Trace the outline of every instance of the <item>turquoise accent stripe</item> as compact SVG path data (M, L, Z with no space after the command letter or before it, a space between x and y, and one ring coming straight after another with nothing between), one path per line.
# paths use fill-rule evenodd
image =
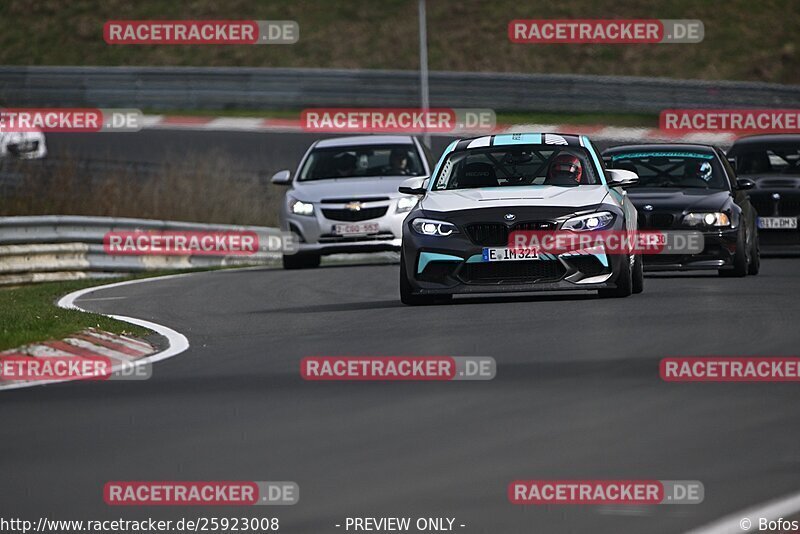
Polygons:
M623 159L635 159L655 157L675 157L679 158L683 157L687 158L704 159L710 160L715 157L711 154L696 153L686 152L631 152L612 155L612 161Z
M426 252L421 252L418 263L417 274L419 274L423 272L428 263L432 261L463 261L463 258L457 256L445 254Z
M482 254L477 254L469 257L466 261L466 263L473 263L482 262L483 258Z
M448 154L454 150L459 140L453 140L444 151L439 159L433 172L428 181L428 191L431 191L435 179L438 175L440 169L442 165Z
M596 254L592 254L602 263L604 267L609 267L607 255L604 253L598 253Z
M599 175L604 186L608 184L604 173L603 168L597 155L587 136L583 135L581 138L582 143L584 147L590 154L594 162Z
M523 134L505 134L495 135L494 139L493 146L504 145L531 144L542 144L542 134L538 133L527 133Z

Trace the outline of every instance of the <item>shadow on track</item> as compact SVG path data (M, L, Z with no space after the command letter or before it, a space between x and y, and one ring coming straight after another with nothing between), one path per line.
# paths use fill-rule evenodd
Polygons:
M670 272L645 272L645 278L650 279L715 279L726 280L719 276L716 270L713 271L693 271L695 272L688 271L680 272L682 271Z
M526 302L536 303L541 302L574 301L592 300L598 298L596 294L589 292L584 293L576 293L533 295L529 294L521 295L506 294L501 296L487 296L483 297L467 296L458 296L450 302L437 303L427 306L413 307L403 305L398 298L393 300L386 300L359 302L344 302L279 308L255 311L250 313L316 313L350 311L390 309L395 308L422 309L434 307L442 307L475 304L504 304Z

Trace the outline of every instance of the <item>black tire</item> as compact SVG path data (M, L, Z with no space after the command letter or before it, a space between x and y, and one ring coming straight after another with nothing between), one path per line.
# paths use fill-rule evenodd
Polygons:
M759 241L758 232L754 225L753 233L753 237L751 241L750 261L748 265L748 275L757 275L760 270L760 246Z
M643 260L641 255L636 255L635 262L633 267L632 278L632 293L639 294L643 292L644 287L644 283Z
M616 280L616 288L599 289L598 293L601 298L622 298L630 296L633 292L633 280L632 271L630 263L630 258L627 254L623 259L621 271Z
M319 254L299 253L289 255L283 255L282 260L283 268L287 270L306 269L319 267L321 262L321 258Z
M733 268L725 269L720 269L718 272L719 276L724 277L745 277L748 272L747 247L744 235L745 231L744 226L740 224L740 230L737 237L736 250L733 263Z
M408 280L404 257L401 252L400 263L400 279L399 283L400 289L400 299L403 304L411 306L416 306L429 305L441 302L442 303L448 302L452 299L452 295L423 295L415 294Z

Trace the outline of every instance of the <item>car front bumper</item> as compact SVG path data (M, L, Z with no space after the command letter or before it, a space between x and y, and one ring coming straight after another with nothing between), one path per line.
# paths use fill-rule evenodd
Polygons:
M716 270L733 266L734 257L736 252L738 229L731 229L726 231L703 232L704 244L703 251L697 254L685 255L655 254L643 254L643 269L648 272L667 271Z
M382 216L354 221L344 221L326 217L319 204L315 204L314 214L310 216L297 215L284 208L281 224L281 230L292 232L298 236L298 253L327 255L341 253L354 253L396 251L400 250L402 224L409 212L396 213L396 198L388 206L386 213ZM377 224L377 231L359 235L335 235L334 227L341 224Z
M762 254L769 255L800 255L800 229L773 230L771 229L759 229L759 243Z
M616 279L623 261L629 260L628 256L609 254L597 249L559 254L540 254L538 259L497 262L483 262L483 247L475 244L463 236L445 238L415 235L408 232L404 235L402 260L411 286L418 294L463 294L581 290L592 290L616 287Z

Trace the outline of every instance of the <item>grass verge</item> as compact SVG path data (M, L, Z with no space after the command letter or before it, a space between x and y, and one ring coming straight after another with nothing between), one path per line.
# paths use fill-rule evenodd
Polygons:
M62 296L79 289L109 283L109 280L81 280L75 281L46 283L35 285L4 288L0 288L0 350L10 349L27 344L66 337L89 327L93 327L114 333L141 337L154 333L147 329L98 314L58 308L55 303ZM118 281L144 277L138 276L113 280Z
M174 220L179 221L266 226L275 226L285 189L269 183L269 176L238 169L235 155L212 151L204 154L193 152L177 154L170 161L149 167L127 162L84 161L66 154L57 159L51 157L42 162L14 161L7 162L6 171L13 179L7 188L0 187L0 216L35 215L82 215Z
M567 2L496 0L489 2L454 0L434 0L426 2L430 70L651 76L715 80L722 79L800 83L800 3L795 0L732 0L722 1L674 0L665 3L640 0L571 0ZM418 3L414 0L266 0L190 1L147 0L136 2L121 0L42 1L6 0L0 3L0 63L6 65L116 65L298 67L389 69L412 70L418 68ZM300 40L294 45L239 46L156 46L108 46L103 39L103 24L109 20L142 20L217 19L296 20L300 27ZM515 19L610 19L698 19L704 21L705 39L697 44L526 45L509 42L508 23Z

